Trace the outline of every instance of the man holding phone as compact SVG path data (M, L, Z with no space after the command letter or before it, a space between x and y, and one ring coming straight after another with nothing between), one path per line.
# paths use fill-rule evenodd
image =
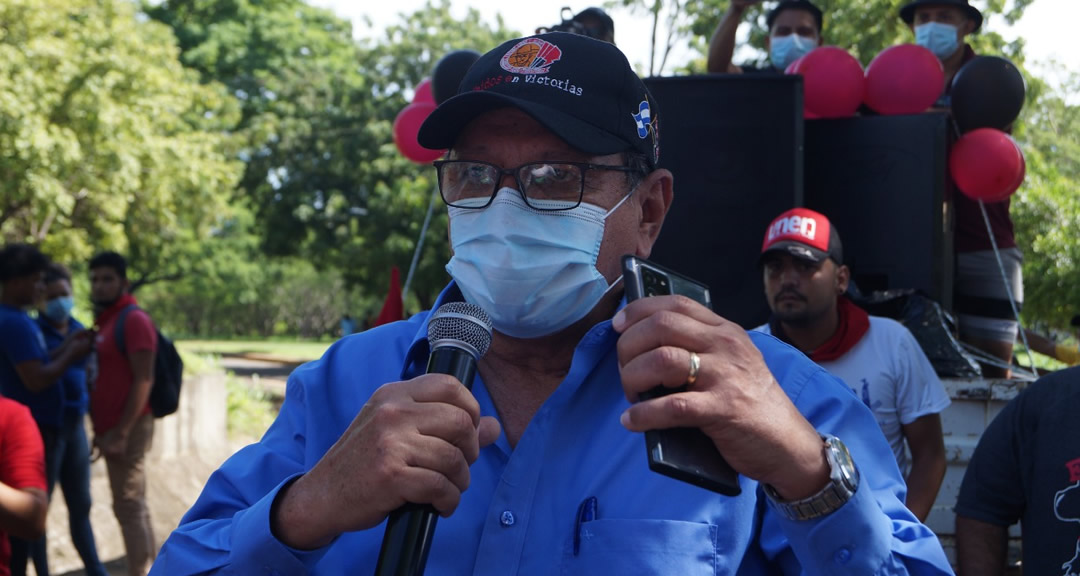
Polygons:
M672 174L659 167L656 103L617 47L582 35L551 33L508 41L480 58L465 76L461 90L432 113L418 135L423 146L451 149L436 168L441 195L448 206L453 255L446 268L454 279L435 304L464 300L483 308L496 330L487 353L479 361L472 394L450 376L425 373L427 312L341 340L320 359L293 372L281 413L263 439L225 462L162 549L153 570L159 574L234 571L334 574L375 566L387 515L408 502L433 505L442 515L428 559L433 573L462 574L891 573L950 574L937 538L902 505L903 482L870 413L836 380L793 350L764 335L751 335L686 297L658 296L623 304L622 255L648 257L672 200ZM672 427L699 428L741 476L741 495L728 498L647 470L641 431ZM657 385L687 390L638 402Z
M907 505L920 520L925 520L938 493L946 468L940 413L951 401L925 354L907 328L892 319L870 316L845 296L851 271L843 264L843 252L839 234L823 214L804 208L795 208L780 215L767 228L760 259L763 272L766 297L773 314L771 321L755 330L771 334L801 350L830 373L844 381L872 411L893 452L908 485Z

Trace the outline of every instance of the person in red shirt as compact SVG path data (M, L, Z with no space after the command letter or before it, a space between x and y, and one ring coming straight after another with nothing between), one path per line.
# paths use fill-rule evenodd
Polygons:
M10 399L0 397L0 576L9 576L10 552L8 534L30 541L44 537L48 500L46 494L44 447L38 428L27 407Z
M1019 328L1013 308L1019 311L1023 302L1022 267L1023 256L1015 241L1013 224L1009 214L1010 200L985 203L986 221L979 203L960 193L954 193L956 271L954 287L954 306L957 314L960 338L1006 363L1011 362L1013 347ZM935 108L949 108L952 82L959 69L977 56L964 37L978 31L983 20L981 13L966 0L914 0L901 7L900 18L911 27L917 42L939 56L945 71L944 93ZM1010 370L983 363L983 375L990 377L1010 377ZM994 249L996 243L1007 282L1003 280Z
M121 527L126 550L129 576L142 576L148 573L156 550L145 493L146 489L145 460L152 441L154 423L148 401L153 380L154 359L157 343L155 328L147 314L138 308L134 297L129 294L125 258L114 252L103 252L90 260L91 297L97 312L97 378L91 394L91 414L95 434L94 445L105 458L112 491L114 512ZM124 313L124 350L119 349L116 336L116 320Z

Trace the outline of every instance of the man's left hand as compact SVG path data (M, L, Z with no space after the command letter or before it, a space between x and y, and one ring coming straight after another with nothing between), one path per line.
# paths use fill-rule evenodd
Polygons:
M107 458L120 458L125 455L128 441L127 435L118 429L113 429L108 432L99 440L95 440L99 447L103 455Z
M794 406L767 367L762 356L742 327L722 318L695 301L682 296L658 296L632 302L616 315L612 325L621 334L617 347L622 383L627 399L636 403L623 414L622 423L631 431L695 426L709 436L729 464L739 473L772 486L784 499L795 500L811 496L827 484L829 472L820 435ZM659 385L674 389L687 384L686 391L638 402L640 394ZM695 380L689 384L693 352L700 361Z

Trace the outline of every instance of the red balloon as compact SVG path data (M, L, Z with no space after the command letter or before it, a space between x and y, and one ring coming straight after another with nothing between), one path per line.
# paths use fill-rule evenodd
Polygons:
M804 79L804 113L806 117L838 118L853 116L863 101L865 79L862 67L854 57L841 48L833 46L824 46L810 52L798 60L789 67L793 73L802 75Z
M435 104L435 101L432 90L432 82L430 78L425 78L416 86L412 102L413 103L428 103Z
M996 202L1004 200L1013 194L1023 182L1026 166L1025 160L1021 151L1016 143L1010 136L999 130L988 128L980 128L963 135L954 144L949 156L949 167L953 180L962 193L973 199L988 202Z
M866 69L866 89L865 104L882 115L917 114L926 111L944 91L944 71L941 63L935 55L924 47L914 44L903 44L888 48L877 55Z
M437 106L433 103L418 102L410 104L400 111L393 124L393 132L394 142L403 156L412 161L419 164L426 164L438 159L444 154L446 150L431 150L420 145L417 140L418 132L424 121Z
M801 63L805 57L805 55L793 61L784 71L785 75L790 75L799 74L799 67Z

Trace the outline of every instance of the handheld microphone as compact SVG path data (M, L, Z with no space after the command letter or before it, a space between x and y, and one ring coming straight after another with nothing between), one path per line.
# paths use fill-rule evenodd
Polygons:
M446 303L433 313L428 323L428 341L431 350L426 372L452 375L471 391L478 359L487 351L492 339L492 324L486 313L478 306L463 302ZM423 574L433 538L438 513L431 505L407 503L389 515L375 572L376 576L419 576Z

